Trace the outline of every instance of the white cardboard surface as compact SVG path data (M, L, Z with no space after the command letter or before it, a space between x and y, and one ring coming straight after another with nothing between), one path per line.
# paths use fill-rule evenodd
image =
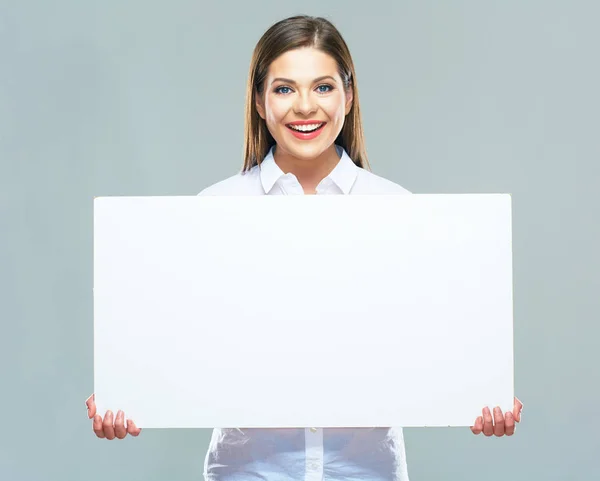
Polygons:
M96 198L94 204L94 385L99 412L121 409L142 428L191 427L300 427L471 426L485 405L512 410L513 388L511 201L509 194L435 195L415 194L382 196L133 197Z

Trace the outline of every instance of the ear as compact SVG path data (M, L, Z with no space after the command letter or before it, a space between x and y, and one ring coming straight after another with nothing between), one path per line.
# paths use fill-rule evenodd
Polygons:
M348 115L350 111L353 104L353 86L350 84L348 88L345 93L346 97L345 111L345 115Z
M265 120L265 111L263 94L261 94L257 92L255 92L255 106L258 113L260 117L264 120Z

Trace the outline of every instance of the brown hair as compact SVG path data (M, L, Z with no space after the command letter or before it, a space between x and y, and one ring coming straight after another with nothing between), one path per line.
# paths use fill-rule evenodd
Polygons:
M245 131L243 172L247 171L260 163L275 141L268 130L265 122L258 114L255 103L257 93L262 94L269 67L274 60L285 52L302 47L313 47L331 56L336 62L345 89L351 88L353 93L353 102L342 129L335 142L344 148L350 157L360 167L369 168L365 146L354 64L347 45L339 32L331 22L323 18L303 15L290 17L274 24L266 31L256 45L252 56L247 86L245 110Z

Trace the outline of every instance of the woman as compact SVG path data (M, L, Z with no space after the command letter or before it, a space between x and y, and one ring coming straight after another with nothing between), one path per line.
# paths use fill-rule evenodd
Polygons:
M245 158L242 172L203 191L200 195L403 194L409 193L404 188L364 170L368 165L364 142L356 78L352 59L343 38L331 23L321 18L298 16L283 20L272 26L259 41L253 54L247 88L245 128ZM214 429L205 464L205 478L209 481L289 480L374 481L408 481L402 430L398 428L308 429ZM110 411L102 418L96 411L93 395L87 402L89 417L94 419L92 428L98 437L110 439L137 436L141 431L130 419L125 426L123 413L119 411L115 419ZM493 414L486 407L471 429L474 434L497 435L512 435L520 416L522 405L515 397L514 411L503 414L497 407Z

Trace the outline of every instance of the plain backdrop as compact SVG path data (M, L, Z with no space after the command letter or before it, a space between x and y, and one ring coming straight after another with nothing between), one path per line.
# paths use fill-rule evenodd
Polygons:
M94 437L84 403L92 388L92 198L104 195L193 195L212 183L236 173L241 165L245 85L252 48L267 27L281 18L300 13L327 16L341 29L355 60L369 154L374 171L418 193L509 192L513 194L516 393L525 403L523 422L512 439L476 437L466 428L406 429L408 463L412 480L598 480L600 471L597 463L600 397L598 340L600 213L599 92L600 4L594 1L507 0L405 1L207 2L179 0L164 1L0 0L0 382L1 398L0 479L9 481L76 480L200 480L210 430L147 430L138 438L109 442ZM252 240L240 240L240 249L252 250Z

